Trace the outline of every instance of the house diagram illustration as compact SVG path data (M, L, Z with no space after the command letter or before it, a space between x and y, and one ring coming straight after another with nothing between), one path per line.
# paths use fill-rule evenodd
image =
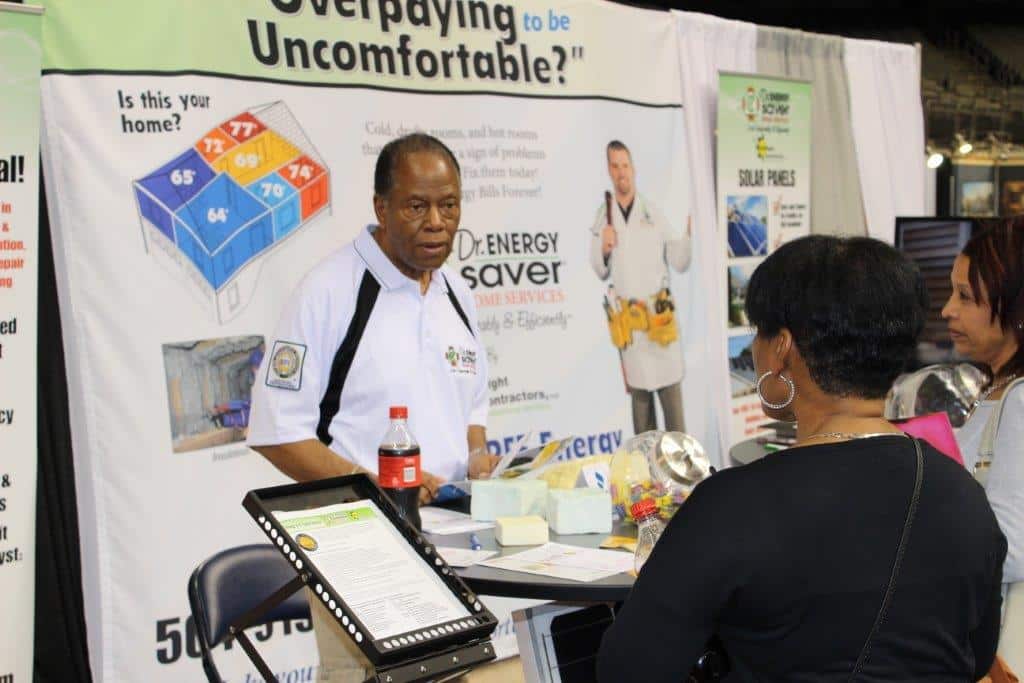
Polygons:
M327 167L284 102L277 102L244 111L208 131L192 146L145 177L132 182L147 252L174 271L184 274L221 324L235 317L246 306L258 280L260 259L330 206L330 179Z

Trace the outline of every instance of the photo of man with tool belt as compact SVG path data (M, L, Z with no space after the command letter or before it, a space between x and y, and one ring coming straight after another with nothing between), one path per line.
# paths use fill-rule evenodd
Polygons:
M687 269L691 256L691 230L688 218L686 234L677 235L661 211L636 191L635 172L630 151L621 141L613 140L606 148L608 170L614 192L606 192L591 229L591 264L598 278L609 283L603 300L612 344L619 350L625 384L630 395L635 434L658 428L653 396L657 394L665 419L665 430L684 431L683 403L681 389L684 368L674 299L669 287L669 267L679 273Z

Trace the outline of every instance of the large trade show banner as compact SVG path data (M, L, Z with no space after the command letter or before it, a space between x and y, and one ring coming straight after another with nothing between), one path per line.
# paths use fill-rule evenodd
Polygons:
M0 113L0 681L14 683L32 681L33 663L37 441L37 394L36 385L37 353L39 134L41 48L40 44L40 8L0 2L0 95L4 104Z
M597 2L484 2L480 0L272 0L141 3L130 0L62 0L48 3L43 91L43 149L68 361L90 651L97 680L183 681L202 676L184 586L198 562L225 547L262 540L239 504L247 490L284 481L276 470L245 446L252 383L283 305L305 272L372 222L372 176L376 154L389 139L418 129L451 145L463 168L463 212L450 263L474 291L490 372L489 438L494 451L571 435L565 457L614 452L632 433L628 356L643 346L669 369L632 375L635 383L672 385L687 367L683 390L691 432L717 446L713 421L702 401L709 377L702 353L709 334L689 303L707 294L699 284L707 264L681 257L714 226L692 225L675 33L670 15ZM268 627L256 640L284 680L308 680L317 657L306 623ZM228 680L249 680L256 675L236 646L223 657ZM650 307L652 325L627 327L623 310ZM637 189L628 224L612 198ZM609 218L618 239L607 264L601 250Z
M727 280L726 297L729 376L731 388L730 444L753 437L767 420L758 400L751 348L754 334L744 310L747 284L753 271L768 254L784 242L810 233L810 209L811 83L746 74L720 73L717 127L717 195L718 215Z

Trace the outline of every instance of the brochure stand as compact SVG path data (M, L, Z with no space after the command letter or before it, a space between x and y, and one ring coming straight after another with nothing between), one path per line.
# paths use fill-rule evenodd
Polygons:
M447 680L496 657L489 639L498 621L439 555L433 545L401 517L391 502L367 475L362 474L254 490L246 495L242 504L296 572L296 577L238 620L231 631L268 682L276 679L241 630L299 589L309 586L373 666L376 673L365 680L386 683Z

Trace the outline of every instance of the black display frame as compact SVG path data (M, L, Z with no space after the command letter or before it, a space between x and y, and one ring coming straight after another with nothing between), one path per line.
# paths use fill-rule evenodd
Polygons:
M495 659L489 637L499 623L478 597L444 560L424 535L407 522L384 492L365 473L307 482L252 490L245 495L242 505L294 570L302 584L312 589L349 637L379 672L386 669L395 675L389 680L418 680L396 675L401 671L438 676L445 667L452 671ZM385 638L375 638L337 591L325 578L306 552L297 544L274 517L271 511L286 509L290 511L363 500L372 501L424 562L466 608L470 616L448 621ZM294 506L300 500L303 507Z

